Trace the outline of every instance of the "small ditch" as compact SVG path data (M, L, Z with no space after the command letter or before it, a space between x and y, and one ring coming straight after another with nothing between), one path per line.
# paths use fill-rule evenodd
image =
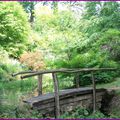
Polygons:
M107 90L104 96L103 97L103 98L101 102L101 106L100 110L103 114L107 116L112 116L110 115L115 116L120 116L120 96L117 92L116 94L116 90Z

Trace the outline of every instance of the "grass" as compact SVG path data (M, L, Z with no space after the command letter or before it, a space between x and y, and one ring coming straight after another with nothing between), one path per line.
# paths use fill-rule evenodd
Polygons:
M113 82L105 84L99 84L98 83L97 88L101 88L114 89L118 89L119 91L120 87L120 78L116 78Z
M29 108L26 108L29 106L26 106L23 102L23 100L30 98L33 96L36 96L38 94L37 91L37 87L38 83L37 78L32 77L32 78L21 80L5 81L3 82L2 80L0 83L0 118L37 118L41 117L40 113L37 113L37 111L29 111ZM53 92L53 81L51 80L51 76L47 76L46 74L43 78L43 93L52 92ZM19 115L17 114L18 112L19 114Z
M34 80L36 79L27 79L23 81L19 80L14 81L0 82L0 115L7 116L9 115L7 114L11 115L11 112L15 110L15 108L19 106L20 105L20 101L22 97L27 96L28 96L28 94L32 92L33 89L34 91L35 86L36 88L37 82Z

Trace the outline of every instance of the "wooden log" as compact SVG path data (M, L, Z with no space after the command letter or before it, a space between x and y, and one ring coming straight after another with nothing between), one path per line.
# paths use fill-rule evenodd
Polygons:
M61 114L65 113L65 112L73 110L77 107L88 108L88 109L91 108L92 104L92 102L90 103L88 103L88 101L83 102L85 101L80 101L77 103L73 103L62 105L60 111L61 109ZM39 110L41 114L50 114L48 115L53 116L54 111L54 107L50 107L45 109L40 110L36 108L33 109ZM97 107L97 109L99 109L101 105L101 103L100 102L102 101L98 102L96 103ZM82 104L87 103L84 105ZM82 105L83 105L83 106L82 107Z
M71 96L67 97L68 98L65 97L61 99L61 96L60 99L60 104L62 100L63 102L64 100L68 102L70 100L72 101L70 102L80 100L91 99L93 95L92 94L88 94L86 95L80 95L75 97ZM35 102L31 103L33 107L34 106L38 106L39 105L40 106L50 104L55 102L53 98L45 101L37 102L33 103ZM101 93L97 93L97 101L99 96L103 96L104 92L99 92Z
M73 106L78 107L80 105L81 108L82 106L86 108L92 108L93 104L93 96L92 91L93 93L92 89L86 90L85 89L83 90L87 92L83 92L83 91L80 92L80 89L82 89L82 88L78 88L78 90L77 94L75 94L77 89L76 88L74 92L73 93L70 89L70 93L71 93L73 94L69 94L66 92L68 94L65 94L66 89L64 92L63 91L58 92L60 93L62 92L62 94L59 95L60 103L59 102L60 106L60 110L62 114L62 111L66 111L68 109L69 111L69 108L72 109L72 106L71 106L73 103ZM50 113L50 114L52 113L54 114L56 109L55 108L55 99L54 99L55 97L53 92L49 97L45 97L43 100L43 97L47 95L44 95L31 98L33 99L28 100L27 104L28 103L33 109L41 110L39 111L44 114L47 113L47 114ZM106 89L96 89L97 94L96 95L96 107L98 110L97 102L101 103L102 98L106 91ZM83 93L81 95L81 92ZM68 95L70 96L67 96ZM66 107L63 107L64 106Z
M94 74L95 73L91 72L91 76L93 85L93 113L97 112L96 111L96 86L95 81Z
M58 82L56 73L52 73L54 83L54 87L55 97L55 117L58 118L59 118L60 114L60 106L59 99L59 95Z
M36 71L21 71L23 72L14 73L13 72L12 77L23 74L28 74L38 72Z
M38 95L42 95L42 75L38 75Z
M59 98L60 100L70 98L68 97L77 96L83 96L88 94L92 94L93 93L93 89L89 87L86 87L86 88L68 89L59 91ZM34 97L30 99L24 101L24 102L32 104L34 103L38 103L38 102L42 104L49 102L54 101L54 93L47 93L47 94L40 96ZM97 94L100 94L106 92L106 89L96 89Z
M90 100L91 102L89 103L93 103L92 100L92 94L89 95L79 96L73 98L69 98L60 100L60 106L62 107L64 105L68 105L68 107L70 103L77 103L81 101ZM36 103L35 105L34 103L32 107L34 108L38 108L40 110L46 109L52 107L54 108L55 106L54 101L51 102L42 104ZM102 100L102 95L97 95L97 99L96 102L98 102Z
M75 96L77 97L70 96L67 98L65 97L61 99L60 97L60 106L62 101L67 101L69 104L69 101L74 102L78 101L79 100L91 99L93 96L92 94L88 94L86 95L81 95L83 96L79 95L81 96ZM45 106L49 104L50 106L53 102L54 104L54 99L53 98L45 101L37 102L33 102L31 103L31 107L35 107L33 106L40 107L41 109L42 105L45 109ZM100 95L101 99L102 97L104 93L105 92L99 92L101 93L97 93L97 101Z
M21 76L21 80L22 79L34 76L42 74L55 73L61 72L62 73L72 73L81 72L85 72L98 71L114 71L119 69L113 68L84 68L82 69L66 69L52 70L38 71L34 73L30 73L29 75Z
M79 88L80 87L79 82L79 73L76 73L75 76L76 88Z

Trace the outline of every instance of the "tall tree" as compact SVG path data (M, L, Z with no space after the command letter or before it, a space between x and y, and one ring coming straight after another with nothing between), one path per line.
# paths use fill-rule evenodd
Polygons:
M120 61L119 60L120 47L119 49L120 40L118 36L119 36L120 27L120 23L119 19L120 15L120 3L118 2L99 2L101 3L95 2L90 2L86 3L86 12L83 17L83 25L81 25L81 29L82 29L88 38L89 40L86 45L86 50L87 52L89 48L94 48L94 51L97 50L97 52L103 52L103 53L108 55L110 60L111 59L116 61Z
M53 13L56 14L58 11L58 2L54 1L53 1L51 5L53 9Z
M34 16L35 5L38 3L36 2L20 2L20 5L21 3L27 13L29 13L29 22L32 23L34 22L35 14Z
M101 5L101 2L86 2L85 10L86 10L84 14L84 18L89 19L90 19L91 16L95 16L98 15L98 11L99 13L98 9Z

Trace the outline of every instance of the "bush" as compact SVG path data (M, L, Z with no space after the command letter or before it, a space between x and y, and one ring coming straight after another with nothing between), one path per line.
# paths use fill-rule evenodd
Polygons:
M103 112L97 111L95 113L91 113L93 112L89 110L84 108L78 108L80 107L76 108L72 111L68 112L65 112L62 116L61 114L60 118L65 118L63 119L69 118L67 119L76 118L89 119L87 118L93 119L106 118L119 118L119 116L111 115L112 116L107 116L102 113Z
M23 105L22 110L20 106L19 107L15 106L12 106L8 105L10 106L3 105L5 106L1 106L0 111L0 118L42 118L42 115L36 110L32 110L31 112L30 108L26 107L28 106L24 106Z
M33 52L27 52L21 55L20 58L20 62L27 66L28 67L33 70L40 70L45 68L45 65L42 54L40 51L35 51Z
M98 53L97 54L93 51L90 51L87 53L74 55L71 60L67 61L69 60L64 60L60 59L55 61L55 66L58 68L117 68L118 65L117 62L113 61L114 60L109 60L107 55L106 54ZM119 74L117 72L107 71L105 72L101 71L97 71L99 72L95 72L95 78L97 81L97 83L105 83L112 82L113 78L118 76ZM62 82L63 83L59 83L64 85L66 86L69 86L70 84L70 86L75 84L75 75L73 74L62 74L61 76L60 74L60 78ZM80 74L79 72L80 84L81 85L83 86L88 85L92 83L91 77L91 73L85 72L81 72Z
M16 71L20 71L21 70L22 72L22 68L19 62L16 60L9 58L9 56L7 52L1 48L0 49L0 81L10 81L16 79L11 76L13 72L14 74Z
M67 112L62 115L61 114L61 118L70 118L68 119L73 118L85 118L83 119L88 118L106 118L106 116L102 113L98 111L94 114L90 113L92 112L90 111L89 110L84 108L78 108L80 107L76 108L72 111L68 112Z
M0 15L0 45L2 45L4 49L8 51L9 55L13 56L14 57L18 57L26 48L26 44L28 43L27 41L30 30L30 24L29 24L27 19L27 15L20 4L17 2L0 2L0 12L1 10Z

